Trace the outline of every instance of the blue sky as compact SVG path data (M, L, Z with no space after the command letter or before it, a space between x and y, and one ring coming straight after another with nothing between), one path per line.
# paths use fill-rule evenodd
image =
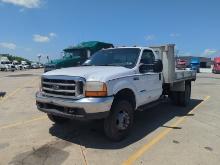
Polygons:
M37 60L37 55L40 54L44 57L48 55L52 58L58 58L62 49L68 46L84 41L96 40L110 42L116 45L138 45L143 46L167 43L175 43L181 55L215 56L220 54L220 13L219 9L220 5L220 0L70 0L0 0L0 18L1 22L0 35L0 53L8 53L25 57L33 60Z

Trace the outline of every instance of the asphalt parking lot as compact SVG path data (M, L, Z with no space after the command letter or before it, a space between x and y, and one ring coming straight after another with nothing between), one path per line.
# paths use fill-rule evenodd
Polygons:
M220 75L215 75L211 73L201 73L197 75L197 81L192 84L192 99L191 103L188 107L183 108L172 105L167 101L156 107L142 112L137 112L135 116L135 124L131 135L125 140L118 143L110 142L104 135L101 121L90 121L84 122L72 121L63 125L56 125L49 121L44 113L39 112L36 108L35 103L35 92L38 90L40 77L43 71L39 70L20 71L15 73L7 72L0 72L0 91L6 92L6 96L0 99L0 165L4 165L8 164L15 165L58 165L62 164L69 165L82 165L125 164L123 165L135 164L142 164L153 165L157 164L166 165L193 165L197 164L202 165L218 165L220 161L220 101L219 97L220 85Z

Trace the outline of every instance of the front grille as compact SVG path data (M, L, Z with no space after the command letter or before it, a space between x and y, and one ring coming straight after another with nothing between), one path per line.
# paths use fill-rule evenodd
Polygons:
M47 76L49 77L43 77L42 80L42 88L43 92L49 95L60 97L71 98L75 98L83 95L83 81L78 78L67 77L63 76L61 78L60 75L57 79L57 77L51 77Z

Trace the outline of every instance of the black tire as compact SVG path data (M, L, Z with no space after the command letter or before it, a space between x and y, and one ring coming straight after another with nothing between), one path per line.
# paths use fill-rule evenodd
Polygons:
M191 82L186 82L185 85L185 91L183 92L179 92L179 104L180 106L184 106L184 107L188 105L190 101L191 95Z
M172 91L169 95L169 97L174 105L183 106L187 106L189 104L191 96L191 82L186 82L185 85L185 91L182 92L178 91Z
M59 116L56 116L51 114L47 114L49 119L53 122L57 124L62 124L69 121L69 119L68 118L64 118Z
M179 105L179 92L173 91L169 94L169 97L174 105Z
M133 125L134 112L133 107L129 101L125 100L117 100L116 102L115 100L112 106L110 115L105 119L104 124L104 130L107 137L113 141L120 141L124 139L129 133Z

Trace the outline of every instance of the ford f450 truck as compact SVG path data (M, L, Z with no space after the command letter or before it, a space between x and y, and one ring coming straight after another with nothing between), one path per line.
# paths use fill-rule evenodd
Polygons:
M176 70L175 68L174 45L170 44L169 45L148 47L122 47L105 49L97 52L82 65L84 66L60 69L48 72L42 75L40 91L36 93L36 103L39 110L47 113L49 119L56 123L62 123L68 121L68 119L104 119L104 129L106 136L115 141L121 140L127 136L133 125L134 113L137 110L144 110L149 106L153 105L161 101L165 96L169 96L174 103L181 106L185 106L189 103L191 94L191 81L196 81L196 71Z
M114 47L112 44L108 43L101 42L97 41L90 41L86 42L83 42L78 45L70 47L67 48L63 50L64 54L63 58L53 60L46 64L45 67L44 72L62 68L66 68L76 66L81 64L85 62L91 55L100 50L104 48L107 48Z

